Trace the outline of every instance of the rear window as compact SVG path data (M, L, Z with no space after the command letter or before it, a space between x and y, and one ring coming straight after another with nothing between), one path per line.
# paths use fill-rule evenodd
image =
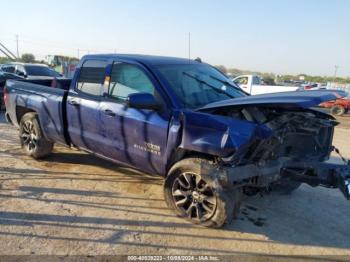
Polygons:
M27 65L24 66L27 75L32 76L40 76L55 77L59 77L60 75L60 74L53 70L45 66Z
M105 75L105 71L107 64L107 62L102 60L88 60L82 65L80 73L79 78L77 82L77 89L82 92L88 94L96 96L98 96L102 94L102 84L104 83Z

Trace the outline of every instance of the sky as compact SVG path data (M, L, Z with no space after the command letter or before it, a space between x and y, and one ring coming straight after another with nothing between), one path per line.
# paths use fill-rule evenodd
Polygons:
M338 66L337 75L350 77L350 0L172 0L59 0L20 0L14 1L0 0L0 42L16 53L16 35L18 35L19 54L31 52L38 58L42 58L49 54L57 54L75 56L81 56L88 53L133 53L185 57L189 57L189 31L191 36L190 58L200 57L204 61L214 65L223 65L227 67L281 74L293 74L304 73L313 75L334 76L336 64Z

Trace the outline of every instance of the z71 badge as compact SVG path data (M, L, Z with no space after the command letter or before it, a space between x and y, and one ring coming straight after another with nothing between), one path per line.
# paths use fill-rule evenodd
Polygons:
M140 145L134 144L134 148L147 152L157 155L161 155L161 150L159 145L156 145L149 142L144 142L144 145Z

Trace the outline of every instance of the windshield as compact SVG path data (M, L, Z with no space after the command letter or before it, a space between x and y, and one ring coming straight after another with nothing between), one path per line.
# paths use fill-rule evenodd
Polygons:
M210 103L239 97L246 96L246 94L229 79L213 67L205 64L179 64L175 65L159 65L157 68L161 74L166 80L186 108L200 108Z
M25 66L25 68L27 75L32 76L41 76L56 77L60 77L60 74L53 70L49 68L44 66L39 66L31 65L29 66Z

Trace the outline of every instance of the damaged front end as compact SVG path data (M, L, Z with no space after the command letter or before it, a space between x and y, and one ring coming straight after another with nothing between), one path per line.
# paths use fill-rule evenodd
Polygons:
M312 186L322 186L332 188L339 188L346 198L349 199L350 187L350 163L342 165L337 164L325 163L334 149L332 144L334 128L338 123L331 116L314 110L297 107L247 105L241 106L211 108L203 111L210 114L207 128L200 127L192 122L201 121L202 116L196 115L194 121L185 121L193 125L184 129L183 147L194 147L193 150L197 151L196 144L210 154L217 156L217 172L209 175L216 179L222 187L243 187L245 193L251 195L269 189L270 185L282 179L288 181L294 181L306 183ZM216 135L208 136L208 130L216 130ZM199 129L207 134L205 136L198 131Z

